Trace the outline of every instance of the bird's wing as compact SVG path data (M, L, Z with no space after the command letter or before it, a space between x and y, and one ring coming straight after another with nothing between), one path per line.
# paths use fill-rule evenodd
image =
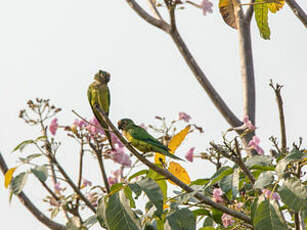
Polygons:
M161 148L166 151L168 151L168 147L159 142L159 141L149 134L146 130L141 127L137 126L135 126L131 129L129 129L129 132L132 137L133 138L137 140L143 141L154 146Z
M102 85L98 87L98 88L95 92L97 93L97 97L98 103L102 108L107 115L109 115L110 99L110 93L107 85L106 84L102 84Z

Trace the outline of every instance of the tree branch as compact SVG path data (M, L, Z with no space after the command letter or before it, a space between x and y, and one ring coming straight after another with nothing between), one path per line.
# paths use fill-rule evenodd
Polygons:
M150 15L134 0L126 0L129 5L139 16L152 25L158 28L159 28L164 31L167 32L169 31L169 24L162 20L159 20L155 18Z
M24 192L20 192L17 196L20 201L32 214L37 219L43 224L52 230L66 230L66 228L65 226L53 221L43 214L31 201L26 195ZM4 159L1 153L0 154L0 168L4 176L6 172L7 172L8 168Z
M295 0L285 0L287 4L291 9L293 12L304 25L306 29L307 27L307 16L303 9L299 6Z
M114 133L131 153L135 156L143 163L150 168L161 175L164 176L172 181L177 185L187 192L194 192L194 190L180 180L168 171L162 168L161 168L154 164L149 161L139 153L130 145L113 124L106 115L103 110L100 109L99 105L95 105L97 110ZM247 223L251 224L251 220L250 217L249 217L244 214L228 208L220 204L216 203L207 197L200 193L196 193L194 196L201 202L205 204L209 205L223 212L242 220L246 222Z
M159 20L163 21L163 19L158 10L156 6L153 1L154 0L147 0L148 3L150 8L154 15L157 20Z
M243 124L229 108L215 89L211 84L201 69L192 55L184 42L175 26L173 26L173 31L171 28L166 22L163 22L156 19L147 14L134 0L126 0L132 9L146 21L170 34L172 38L184 59L198 81L202 87L206 92L211 100L226 120L232 127L237 127ZM163 26L160 26L162 22Z
M51 159L52 160L52 164L53 163L56 165L60 172L66 180L66 181L76 193L80 198L86 205L87 206L95 213L96 213L96 209L95 208L90 202L81 192L71 179L67 174L60 164L59 163L53 155Z
M255 0L251 0L247 10L246 11L245 16L244 18L246 22L250 23L251 21L254 10L254 6L253 4Z
M273 82L271 79L269 86L270 85L273 90L274 90L278 107L279 112L279 116L281 133L281 151L284 155L285 154L287 147L286 130L285 120L283 108L283 103L282 98L280 93L282 86L278 84L277 83L274 87Z
M110 193L111 189L110 191L110 186L108 180L105 170L104 166L101 152L95 147L92 143L88 142L90 146L94 151L96 155L99 165L101 173L107 193Z

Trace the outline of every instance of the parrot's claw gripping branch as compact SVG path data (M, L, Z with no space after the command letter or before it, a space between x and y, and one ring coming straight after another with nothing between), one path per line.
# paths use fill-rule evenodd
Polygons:
M161 175L164 176L172 181L178 186L180 187L187 192L194 192L194 190L190 187L184 183L168 171L159 167L146 159L144 156L134 149L121 134L119 131L113 124L105 113L99 106L100 105L96 105L96 108L104 120L106 124L110 127L114 134L116 135L129 151L143 163L150 168ZM240 212L233 210L213 201L209 198L198 192L193 195L202 203L209 205L219 210L232 216L242 220L248 224L251 224L251 218L246 215ZM252 229L254 228L250 225L248 226Z

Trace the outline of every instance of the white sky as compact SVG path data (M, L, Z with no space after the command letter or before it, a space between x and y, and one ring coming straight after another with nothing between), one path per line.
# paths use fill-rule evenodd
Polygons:
M184 111L191 115L194 123L204 127L206 133L200 136L193 133L179 150L182 157L190 147L195 146L197 152L204 151L211 139L220 139L221 133L229 127L217 111L188 68L170 38L163 32L142 21L128 6L124 1L93 0L89 1L73 0L26 0L0 1L0 64L0 95L2 112L0 116L2 123L0 134L0 149L11 168L15 164L18 154L9 155L13 148L22 140L35 137L38 133L36 129L26 126L18 116L19 109L24 108L27 100L36 97L49 98L58 106L64 108L59 117L60 124L70 124L75 118L70 109L74 109L86 117L92 117L86 96L87 88L98 69L103 69L111 72L111 119L115 122L124 117L130 117L138 123L154 123L154 115L167 116L168 120L177 118L178 112ZM272 135L279 136L277 108L274 95L268 84L270 78L284 85L283 92L289 144L300 136L305 137L307 104L305 100L307 70L306 66L307 40L305 28L286 5L277 15L269 14L269 22L271 30L271 41L266 41L260 38L254 20L252 26L257 96L257 132L266 150L270 145L267 137ZM214 2L214 13L204 17L199 9L191 8L177 13L178 27L184 39L207 76L238 117L242 117L242 105L237 35L236 31L225 25L218 11L217 2ZM0 176L1 227L13 229L29 229L38 230L45 229L15 198L9 207L8 200L8 191L3 188L4 179ZM76 147L60 132L59 136L65 144L60 159L63 164L69 167L69 175L75 175L75 169L71 162L77 163ZM185 166L193 179L200 177L209 177L213 171L206 161L199 161L192 164L187 162ZM26 186L25 191L33 196L35 202L39 203L42 198L38 183L31 186ZM92 165L85 170L92 181L101 181ZM307 10L307 1L297 0L303 9ZM107 161L107 169L115 169L111 161ZM89 155L88 161L97 166Z

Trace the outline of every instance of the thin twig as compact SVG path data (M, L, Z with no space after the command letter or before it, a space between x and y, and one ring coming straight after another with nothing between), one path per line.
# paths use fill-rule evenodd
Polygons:
M152 25L166 32L170 29L168 23L167 23L163 20L159 20L155 18L150 15L134 0L126 0L129 5L139 16Z
M154 0L147 0L148 3L150 8L154 15L156 19L163 21L163 19L161 15L153 1Z
M86 205L87 206L95 213L96 213L96 209L95 208L90 202L81 192L71 179L66 172L59 163L55 157L52 157L52 162L56 165L60 172L66 180L66 181L76 193L80 198Z
M273 90L274 90L278 107L279 113L280 126L281 134L281 150L284 155L287 149L286 129L283 107L283 103L280 91L281 91L282 87L281 85L277 84L274 87L273 81L271 80L269 85L270 85Z
M234 151L232 155L229 154L224 150L212 142L210 142L210 144L215 150L217 152L221 154L226 158L232 161L239 166L249 179L253 185L255 183L255 179L254 177L243 161L241 157L241 155L238 144L237 140L235 138L235 142L236 154ZM232 151L234 150L230 149L228 150Z
M286 2L293 12L303 24L305 27L306 29L307 27L307 16L303 9L299 6L295 0L285 0Z
M89 143L90 147L93 149L96 155L98 162L100 168L101 174L103 178L104 183L107 193L110 193L110 188L108 180L104 166L101 152L90 142Z
M83 170L83 160L84 156L83 139L82 137L80 145L79 162L79 168L78 183L78 187L79 191L81 189L81 185ZM79 202L80 198L78 196L76 200L76 201L78 209L79 211Z
M126 140L121 134L118 130L109 119L105 113L100 109L99 105L96 105L96 108L104 120L108 125L114 132L114 133L131 153L135 156L143 163L150 168L161 175L167 177L165 178L169 179L184 190L188 192L194 192L194 190L190 187L184 183L168 171L164 169L159 167L146 159L143 155L137 152ZM247 223L251 224L251 220L250 217L244 214L228 208L218 203L216 203L204 195L200 193L195 193L195 197L203 203L211 206L223 212L242 220L246 222Z
M31 201L26 195L24 192L20 192L17 196L20 201L32 214L37 219L43 224L52 230L66 230L66 228L65 226L53 221L43 214ZM0 154L0 168L4 176L6 172L7 172L8 168L4 159L1 153Z

